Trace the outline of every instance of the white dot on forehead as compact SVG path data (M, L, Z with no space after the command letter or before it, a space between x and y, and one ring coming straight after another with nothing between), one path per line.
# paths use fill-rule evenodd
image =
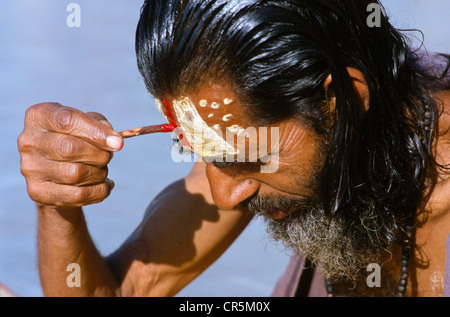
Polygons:
M216 102L213 102L211 106L212 109L219 109L220 108L220 104Z
M207 105L207 100L204 100L204 99L199 102L199 103L201 107L206 107Z
M209 113L208 118L212 118L214 115L215 114L210 114Z
M228 120L229 122L232 116L232 114L228 114L223 117L223 121L227 122Z
M227 105L231 104L233 101L233 100L229 98L225 98L227 99L224 99L224 104Z

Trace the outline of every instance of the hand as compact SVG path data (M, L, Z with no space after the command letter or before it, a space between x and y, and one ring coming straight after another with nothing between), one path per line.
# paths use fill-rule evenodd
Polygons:
M54 103L45 103L32 106L26 111L24 129L18 139L18 148L21 155L21 172L26 177L28 195L39 205L62 207L79 207L101 202L108 197L114 185L112 181L107 179L108 171L107 165L113 157L113 153L121 150L123 146L123 140L102 115L97 113L84 113L76 109L67 107Z

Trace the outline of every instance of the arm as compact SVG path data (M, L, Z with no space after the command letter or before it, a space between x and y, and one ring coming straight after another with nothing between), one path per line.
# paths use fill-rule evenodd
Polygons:
M93 243L87 229L83 213L81 208L64 209L46 206L38 206L38 266L42 288L45 296L116 296L120 295L118 284L105 262ZM67 271L68 265L74 263L78 264L80 268L81 287L69 287L67 280L71 272Z
M113 185L112 181L107 179L107 165L112 157L112 153L121 149L123 141L107 122L103 116L93 113L86 114L78 110L51 103L34 105L27 110L25 118L25 127L18 140L18 146L21 156L21 172L26 177L28 194L38 205L38 248L39 270L44 296L79 296L90 295L97 296L117 294L118 285L92 242L87 229L81 207L87 205L100 202L110 195ZM82 268L81 276L83 288L69 288L67 284L67 266L72 263L78 263ZM116 137L116 143L107 142L108 137Z
M89 235L81 207L104 200L112 189L112 182L107 179L107 165L112 157L111 152L120 150L124 143L119 143L117 149L107 146L107 137L117 134L100 114L85 114L75 109L63 107L56 104L41 104L30 108L27 112L24 130L17 143L21 154L21 169L27 181L27 187L30 197L38 204L38 250L40 275L44 294L50 296L92 296L173 295L219 257L239 234L251 219L244 211L219 211L213 204L203 164L197 164L190 174L183 180L173 184L161 193L149 207L141 224L119 250L105 260L98 252ZM66 270L71 262L80 265L82 283L80 288L68 286L66 281L69 274Z
M197 163L191 172L185 179L171 185L155 198L148 208L141 224L124 244L113 254L107 258L121 284L121 293L127 296L173 296L214 262L232 243L252 219L252 215L243 210L219 210L213 203L205 170L205 163Z

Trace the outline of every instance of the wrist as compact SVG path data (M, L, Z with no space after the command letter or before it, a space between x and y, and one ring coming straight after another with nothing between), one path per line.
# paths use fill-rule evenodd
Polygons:
M61 227L69 225L78 227L79 224L85 223L82 207L60 207L37 204L38 218L40 223L49 223L56 226Z

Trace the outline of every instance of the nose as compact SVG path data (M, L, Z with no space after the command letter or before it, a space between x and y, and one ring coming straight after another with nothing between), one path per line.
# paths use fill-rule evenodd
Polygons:
M231 173L227 173L211 164L206 164L206 173L210 186L213 200L217 207L224 210L228 210L236 208L238 204L249 198L257 192L260 186L260 182L256 180L246 177L248 176Z

